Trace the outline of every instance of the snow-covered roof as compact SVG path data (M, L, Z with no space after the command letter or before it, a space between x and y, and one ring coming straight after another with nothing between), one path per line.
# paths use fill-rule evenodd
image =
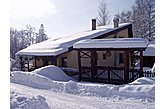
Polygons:
M82 40L78 42L73 45L73 48L146 48L148 44L148 41L142 38L113 38L109 39L92 39Z
M102 35L113 31L124 27L132 24L130 23L123 23L118 25L120 26L116 28L113 28L113 25L111 25L101 26L97 27L97 29L93 31L92 30L88 30L78 33L68 36L59 38L59 39L52 40L48 40L40 43L34 44L16 53L16 55L22 55L39 56L56 56L63 53L67 52L73 45L75 43L81 40L88 39L96 38L97 37Z
M155 43L150 43L147 48L143 53L144 56L155 56Z

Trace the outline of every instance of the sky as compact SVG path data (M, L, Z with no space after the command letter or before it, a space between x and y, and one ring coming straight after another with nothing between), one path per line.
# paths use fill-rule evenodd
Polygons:
M44 25L46 33L50 39L51 38L60 37L73 34L73 33L81 31L85 29L90 29L90 23L92 18L96 18L98 15L98 9L100 1L101 0L11 0L10 5L10 26L14 28L19 30L27 28L26 27L26 25L30 25L34 27L35 27L36 31L37 32L41 24L45 24ZM108 4L109 12L111 17L120 12L124 10L129 10L134 3L135 0L105 0Z

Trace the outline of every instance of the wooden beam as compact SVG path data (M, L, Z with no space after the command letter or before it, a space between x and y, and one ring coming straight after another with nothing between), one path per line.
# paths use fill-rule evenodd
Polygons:
M91 81L94 82L95 80L95 68L94 70L95 64L95 59L96 55L95 54L95 50L91 50Z
M34 70L35 68L36 70L36 56L34 56L35 66Z
M78 81L81 81L82 80L82 76L81 65L81 61L80 50L77 50L78 56L78 63L79 73L79 77Z
M110 70L108 70L108 81L110 84Z
M99 51L108 51L106 50L111 51L145 51L146 48L142 47L140 48L75 48L74 50L88 51L94 50Z
M124 79L125 83L128 83L129 81L129 51L124 51L124 69L125 67L124 72Z
M23 57L21 56L18 58L20 59L21 71L23 70Z
M143 74L143 51L140 51L140 77L141 77L145 76Z
M29 61L29 57L27 57L28 64L27 62L28 66L28 71L30 71L29 64L30 64Z

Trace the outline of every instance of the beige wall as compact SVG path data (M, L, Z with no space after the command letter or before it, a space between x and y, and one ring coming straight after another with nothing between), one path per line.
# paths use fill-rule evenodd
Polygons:
M41 56L37 57L36 61L34 58L33 61L33 66L35 66L35 60L36 62L36 67L39 68L37 67L42 67L43 65L43 60ZM50 62L52 61L48 61L48 65L51 65L54 64ZM55 59L54 60L55 62Z
M43 66L43 62L41 58L39 57L36 58L38 59L33 59L33 65L37 67L37 68ZM35 61L36 61L37 62L35 62ZM36 66L35 64L36 63Z
M67 67L72 68L78 68L78 62L77 64L78 60L77 53L74 49L73 51L71 51L67 53L61 55L57 57L57 66L62 66L62 57L67 57Z
M125 37L123 38L128 38L128 29L124 29L126 30L123 30L119 32L106 37L105 38L105 39L110 38L120 38Z

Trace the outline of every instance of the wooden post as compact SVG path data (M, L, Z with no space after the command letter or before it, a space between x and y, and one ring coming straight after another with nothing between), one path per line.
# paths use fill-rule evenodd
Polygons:
M77 51L78 55L78 63L79 73L79 77L78 81L81 81L82 79L81 64L81 59L80 50Z
M36 56L34 56L35 64L35 68L33 69L36 69Z
M27 62L28 66L28 71L30 71L29 64L29 57L27 57L28 64Z
M54 56L54 65L57 66L57 58L58 57Z
M110 70L108 68L107 72L108 70L108 83L110 83Z
M125 83L128 83L129 81L129 51L124 51L124 79Z
M143 51L140 51L140 77L141 77L145 76L143 74Z
M95 56L94 51L91 50L91 81L94 82L94 75L95 77L94 66Z
M23 57L20 56L19 59L20 57L20 66L21 64L20 68L21 66L21 71L23 71Z

